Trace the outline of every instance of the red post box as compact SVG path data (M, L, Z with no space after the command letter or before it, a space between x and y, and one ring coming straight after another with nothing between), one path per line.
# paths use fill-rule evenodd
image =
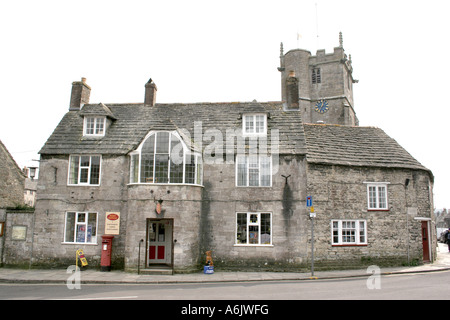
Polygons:
M109 235L103 235L102 238L101 259L101 271L111 271L111 263L112 245L112 241L114 237L115 236Z

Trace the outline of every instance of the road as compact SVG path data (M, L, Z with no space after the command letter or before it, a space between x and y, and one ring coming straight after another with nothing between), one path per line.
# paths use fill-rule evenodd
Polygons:
M180 284L98 285L82 284L80 289L69 289L63 284L59 285L41 284L37 285L29 284L0 284L0 300L24 300L110 300L114 299L123 300L252 300L344 300L365 299L372 300L385 299L389 300L394 299L450 299L450 271L442 271L440 272L388 275L382 276L375 282L368 277L328 280L279 281L196 284ZM368 289L368 281L370 286L375 288Z

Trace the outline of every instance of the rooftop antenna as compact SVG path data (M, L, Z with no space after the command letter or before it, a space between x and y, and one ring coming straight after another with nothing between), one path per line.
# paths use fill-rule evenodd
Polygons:
M316 44L317 48L315 49L319 49L319 30L318 13L318 6L316 1L315 5L316 13L316 42L317 40Z

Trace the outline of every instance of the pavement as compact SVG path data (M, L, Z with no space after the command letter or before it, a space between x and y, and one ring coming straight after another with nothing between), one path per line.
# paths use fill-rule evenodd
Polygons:
M166 275L148 275L119 271L102 272L96 269L95 270L87 269L80 272L80 276L81 284L153 284L186 283L240 282L259 281L275 281L298 280L325 279L334 279L360 277L368 277L374 274L372 270L366 269L330 271L315 271L313 277L310 271L306 273L286 272L224 272L217 270L212 274L197 273ZM63 284L74 283L75 279L72 270L62 269L16 269L5 267L0 269L0 283L56 284ZM380 275L415 273L434 272L450 270L450 254L446 244L439 243L437 251L437 257L436 261L418 266L406 267L380 268Z

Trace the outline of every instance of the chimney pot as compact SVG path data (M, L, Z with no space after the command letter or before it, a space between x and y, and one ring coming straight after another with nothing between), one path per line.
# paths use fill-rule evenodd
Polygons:
M152 81L151 77L148 82L145 85L145 92L144 105L149 106L151 107L155 105L156 101L156 93L157 89L156 84Z
M286 92L287 104L289 109L298 109L299 107L299 85L298 80L295 76L295 72L290 70L289 75L289 76L286 80Z
M90 94L91 88L86 83L86 78L82 77L80 81L76 81L72 83L72 88L70 104L69 111L75 110L79 110L81 109L81 105L89 103Z

